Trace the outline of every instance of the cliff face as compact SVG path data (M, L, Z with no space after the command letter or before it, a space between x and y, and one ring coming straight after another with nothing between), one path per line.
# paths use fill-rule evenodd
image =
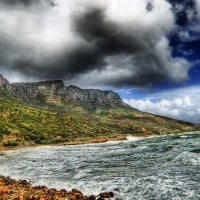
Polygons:
M66 94L68 94L68 97L70 97L65 99L69 99L73 101L77 101L82 102L83 105L88 106L92 105L95 106L106 106L111 107L117 105L124 104L119 96L119 95L111 91L104 91L92 89L81 89L75 86L69 86L65 88Z
M62 81L56 80L54 81L47 81L35 83L17 83L11 84L11 94L17 98L23 101L31 104L32 103L36 104L38 103L42 104L47 103L58 105L61 105L61 98L64 94L64 89L65 87ZM63 92L61 95L61 91L63 91Z
M11 86L10 85L8 81L9 80L6 80L0 73L0 90L2 90L9 91Z
M18 99L24 102L31 104L50 104L58 106L63 106L71 104L81 105L88 108L105 107L110 107L122 105L126 105L122 101L118 94L111 91L105 91L93 89L82 89L75 86L65 86L62 80L57 80L45 81L33 83L14 83L10 84L6 79L5 80L1 74L0 76L0 88L7 92Z

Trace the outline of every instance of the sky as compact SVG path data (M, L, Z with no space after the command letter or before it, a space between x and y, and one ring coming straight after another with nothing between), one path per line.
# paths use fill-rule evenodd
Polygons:
M200 0L75 0L0 0L0 71L10 82L33 81L56 79L63 79L66 85L72 84L84 88L97 88L116 91L126 103L140 110L191 122L200 123L200 23Z

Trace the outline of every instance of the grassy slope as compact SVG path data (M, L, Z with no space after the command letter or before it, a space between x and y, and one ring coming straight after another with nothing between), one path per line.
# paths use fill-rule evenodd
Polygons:
M113 138L115 137L120 138L127 134L139 135L142 136L156 134L163 134L180 132L193 131L197 129L193 124L180 122L181 121L172 120L133 110L121 108L103 109L98 109L94 111L87 111L80 107L71 104L65 111L61 111L49 110L42 108L32 106L19 102L4 94L0 93L0 144L9 145L17 145L22 143L26 145L33 144L50 144L64 142L71 142L103 140L109 138Z

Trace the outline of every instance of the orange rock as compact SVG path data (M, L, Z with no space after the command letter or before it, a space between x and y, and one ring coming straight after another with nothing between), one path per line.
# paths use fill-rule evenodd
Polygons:
M69 196L71 200L83 200L83 196L81 192L77 190L76 191L74 190L70 192L68 192L68 196ZM73 191L74 191L74 192L73 193Z
M23 196L21 196L17 199L21 200L24 200Z
M4 187L0 188L0 193L3 195L8 192L8 187L6 186L2 186Z
M56 189L49 189L45 186L37 186L33 187L29 182L22 180L17 181L8 177L6 177L0 176L0 200L94 200L98 198L99 199L108 199L110 200L115 195L111 192L105 192L100 194L96 196L93 195L88 197L84 196L82 192L76 189L71 189L73 190L69 192L64 189L63 189L59 191Z

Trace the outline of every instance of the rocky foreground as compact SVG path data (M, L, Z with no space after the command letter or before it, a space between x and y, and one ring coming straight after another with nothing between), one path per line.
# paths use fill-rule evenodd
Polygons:
M6 177L0 176L0 200L112 200L114 196L115 195L111 192L105 192L101 193L98 195L94 195L86 196L81 192L75 189L72 189L72 191L67 191L64 189L58 190L53 188L49 189L45 186L32 186L31 183L25 180L19 180L19 181Z

